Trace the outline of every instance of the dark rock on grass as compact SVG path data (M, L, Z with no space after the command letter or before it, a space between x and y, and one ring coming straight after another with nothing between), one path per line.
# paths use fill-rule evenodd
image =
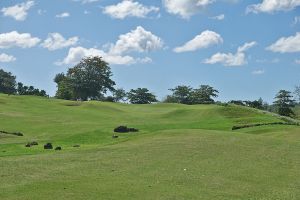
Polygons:
M53 149L53 147L51 143L48 143L44 145L44 149Z
M63 149L59 146L55 148L55 150L59 150L59 151Z
M75 145L73 145L73 147L78 148L81 146L78 144Z
M118 126L120 127L116 127L114 130L114 132L123 133L133 132L137 132L140 130L133 128L129 128L126 126Z
M125 133L129 132L127 126L118 126L120 127L116 127L114 130L114 132Z
M116 135L113 135L112 138L118 138L120 136Z
M32 144L28 143L24 146L27 147L31 147L31 145Z

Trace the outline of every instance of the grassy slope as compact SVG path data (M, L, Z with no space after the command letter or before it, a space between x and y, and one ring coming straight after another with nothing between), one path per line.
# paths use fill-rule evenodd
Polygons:
M212 105L190 106L171 104L145 105L131 105L91 102L81 103L32 97L0 95L0 130L24 132L25 136L21 137L0 135L0 199L160 199L300 199L300 155L299 128L292 126L271 126L250 128L232 132L231 127L238 124L281 121L275 117L249 109L236 106L225 107ZM142 130L137 134L124 134L114 141L111 137L113 128L122 123ZM62 152L44 151L41 145L29 149L24 147L25 142L35 140L42 144L49 141L64 148ZM80 144L81 148L75 149L71 147L75 144Z

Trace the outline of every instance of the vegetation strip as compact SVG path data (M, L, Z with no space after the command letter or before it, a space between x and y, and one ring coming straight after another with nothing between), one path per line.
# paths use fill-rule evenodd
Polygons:
M246 128L256 127L259 126L274 125L291 125L300 126L300 124L296 122L273 122L269 123L262 123L250 124L237 126L233 126L232 129L232 130L236 130Z
M23 136L23 133L19 132L13 132L1 131L0 129L0 133L5 134L14 135L19 136Z

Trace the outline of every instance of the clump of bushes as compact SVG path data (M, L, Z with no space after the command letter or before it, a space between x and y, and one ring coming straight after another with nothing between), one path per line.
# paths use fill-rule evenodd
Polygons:
M291 125L300 126L300 124L296 122L272 122L270 123L260 123L252 124L242 125L234 126L233 125L232 130L236 130L246 128L261 126L272 125Z
M114 131L114 132L123 133L134 132L138 132L139 130L135 128L129 128L126 126L119 126L115 128Z
M0 133L5 134L14 135L19 136L23 136L23 133L19 132L13 132L1 131L0 129Z

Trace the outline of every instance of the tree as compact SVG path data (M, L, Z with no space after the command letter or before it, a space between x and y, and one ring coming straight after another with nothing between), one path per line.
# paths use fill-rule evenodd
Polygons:
M125 90L121 88L114 90L113 93L114 102L117 102L124 101L122 102L126 101L127 94Z
M57 82L57 86L58 88L56 92L55 97L59 99L71 100L75 100L73 89L71 82L67 77L64 77ZM56 76L54 80L56 80Z
M16 77L11 74L13 73L9 72L5 72L4 70L0 69L0 93L10 94L14 94L16 91L15 86L16 88Z
M153 102L157 102L156 96L149 92L150 91L146 88L138 88L136 89L131 89L129 93L128 91L128 98L130 102L130 103L135 104L149 104Z
M220 93L212 87L208 85L201 85L198 89L194 89L191 93L191 100L192 104L210 104L214 103L213 97L218 97L218 93Z
M250 107L258 109L263 109L264 107L264 103L262 98L257 99L259 100L249 101L244 101L245 104Z
M166 98L169 100L173 100L175 101L171 103L175 103L190 104L191 104L191 95L193 88L189 86L181 85L172 89L168 89L174 93L170 96Z
M295 86L295 88L294 93L297 99L298 103L300 103L300 86Z
M209 104L214 103L214 102L213 98L218 96L218 91L216 90L212 87L208 85L202 85L198 88L194 89L193 88L189 86L182 85L174 88L175 89L170 89L173 93L172 95L168 95L164 101L164 102L171 103L193 104Z
M295 105L295 101L291 98L293 98L290 91L282 90L280 90L277 94L275 98L274 105L276 106L277 110L277 111L280 115L293 117L295 115L292 109Z
M40 90L31 86L27 87L29 86L24 86L23 83L19 82L17 84L17 94L22 95L30 95L41 96L45 97L49 96L47 95L45 90Z
M66 75L62 74L57 74L53 80L58 84L58 90L56 93L58 98L69 98L75 100L81 100L85 101L89 99L99 99L103 98L103 94L107 93L107 90L114 91L114 87L115 83L111 78L112 74L111 70L108 64L99 57L90 57L82 59L79 63L72 68L69 69ZM58 91L62 89L64 91Z

